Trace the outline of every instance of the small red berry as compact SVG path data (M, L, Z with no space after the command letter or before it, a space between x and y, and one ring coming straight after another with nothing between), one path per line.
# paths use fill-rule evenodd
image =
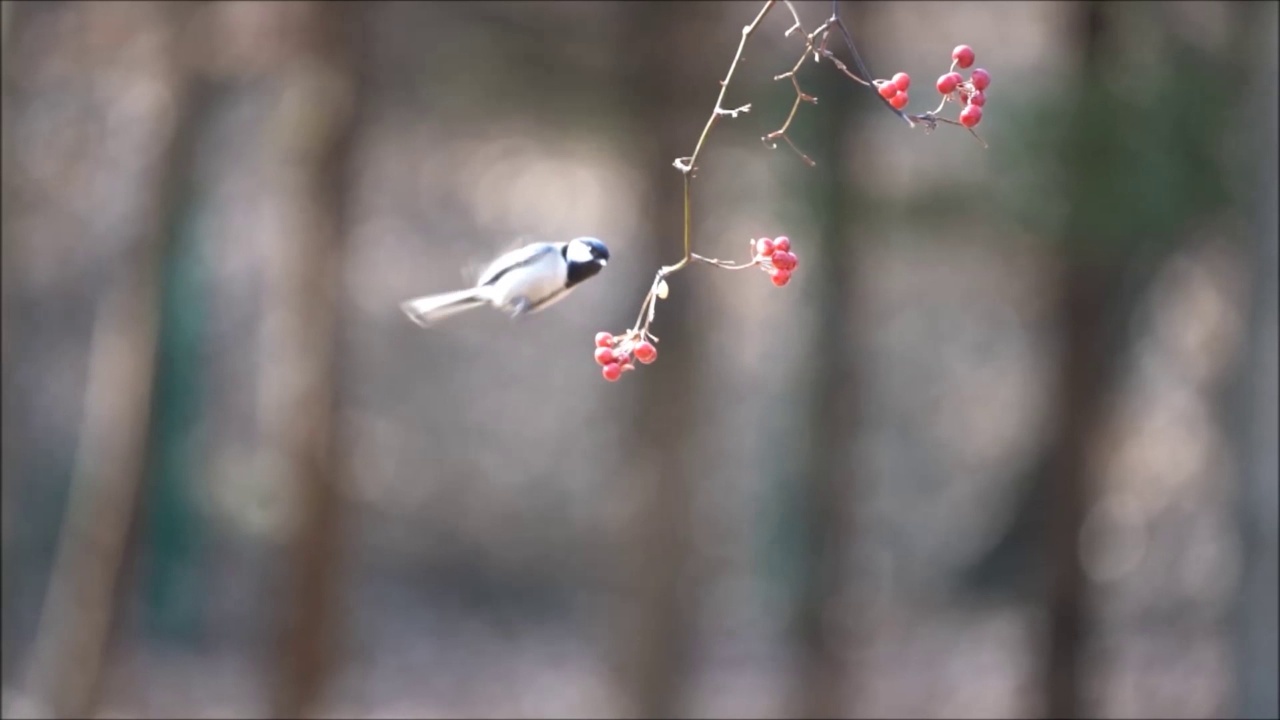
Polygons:
M895 96L899 91L898 87L893 82L880 80L882 81L877 81L879 94L885 99L889 99Z
M982 91L978 90L968 97L968 104L981 107L985 105L985 95Z
M893 75L892 82L900 92L905 92L908 90L911 80L910 76L904 72L900 72Z
M615 363L606 364L602 369L602 374L605 379L610 382L616 381L621 377L622 371L621 366Z
M985 69L977 68L972 71L970 77L970 81L976 90L984 90L989 86L991 79L990 74Z
M963 69L969 67L974 63L976 56L972 48L967 45L958 45L953 49L952 58L955 62L957 66Z
M771 279L774 285L778 287L784 286L789 282L791 275L790 271L781 269L777 269L772 274Z
M971 128L977 125L980 121L982 117L982 108L977 105L967 105L959 115L959 122L966 127Z
M601 348L610 347L613 343L613 337L610 333L602 331L596 334L594 341L597 348Z
M774 250L790 251L791 247L791 244L788 237L784 236L780 236L774 240Z
M644 364L649 364L655 361L657 356L657 351L655 347L647 341L643 341L635 348L635 355L637 360Z
M901 110L908 104L908 92L902 92L889 99L889 103L894 109Z
M772 240L768 238L760 238L756 243L756 251L758 255L765 256L771 255L774 249L774 244Z
M776 251L771 259L772 264L779 270L783 270L790 271L794 269L796 265L796 256L788 251Z
M797 267L798 263L798 259L796 255L790 252L786 252L787 260L787 270L792 271Z
M954 91L963 79L959 73L954 72L950 72L939 77L936 86L940 93L946 95Z
M614 355L612 350L607 347L598 347L594 354L595 360L599 365L603 366L614 362Z

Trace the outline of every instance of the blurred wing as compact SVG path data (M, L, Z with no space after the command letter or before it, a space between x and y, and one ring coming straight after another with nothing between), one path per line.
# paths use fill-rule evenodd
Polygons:
M556 244L542 242L530 244L509 252L497 258L482 272L476 283L478 287L491 284L513 269L528 266L544 258L549 254L559 252L559 248Z

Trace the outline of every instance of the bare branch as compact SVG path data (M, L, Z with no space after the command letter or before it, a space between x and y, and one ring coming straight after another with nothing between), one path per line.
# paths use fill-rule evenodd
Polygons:
M723 107L723 101L734 73L741 60L743 51L748 40L771 9L776 4L776 0L767 0L762 8L753 21L742 29L742 36L736 52L725 78L720 83L721 88L714 108L687 162L676 166L687 175L692 171L697 158L711 130L719 118L726 113ZM686 250L684 262L687 262L689 252L686 241Z
M817 50L814 44L815 38L821 36L821 42L825 44L830 21L824 23L805 35L805 48L790 70L774 77L774 80L789 79L795 92L795 98L788 114L781 126L763 137L762 141L771 148L776 148L776 139L782 139L807 165L814 166L815 162L799 149L789 136L788 132L802 102L817 103L817 98L804 92L799 83L797 73L807 58L812 52L817 59ZM783 0L784 4L790 12L795 22L793 28L799 28L803 33L803 25L792 3L788 0Z
M758 267L770 273L776 285L785 285L795 265L795 256L786 251L783 256L757 255L754 249L751 263L739 264L706 257L692 253L691 226L691 184L697 170L696 162L713 128L722 116L734 118L751 110L751 103L730 109L724 107L724 99L749 39L778 0L767 0L750 24L743 27L739 44L725 77L719 81L720 88L715 105L703 128L691 155L677 158L671 164L683 174L684 190L684 254L678 263L660 268L642 302L635 324L621 335L611 337L612 348L627 357L630 349L648 341L658 341L649 331L656 314L656 302L667 297L667 277L681 270L691 262L701 262L721 269L736 270ZM973 130L959 122L937 115L952 97L946 96L937 110L919 115L908 115L894 106L878 92L882 80L876 80L867 69L854 45L851 33L840 16L838 0L832 0L832 16L810 32L805 32L803 24L791 0L782 0L793 21L784 38L798 31L804 36L804 48L789 70L773 77L775 81L790 80L795 94L790 110L780 127L762 136L762 143L775 150L778 140L784 141L804 163L812 167L817 163L796 145L789 133L801 103L817 104L818 98L805 92L799 82L798 71L810 55L816 64L825 58L845 76L862 86L875 90L877 99L912 128L923 127L929 133L940 123L965 127L986 148L986 143ZM856 70L851 68L827 47L831 34L837 28L849 50ZM619 368L606 366L606 379L617 380ZM965 92L977 92L968 82L961 89L960 100ZM622 360L622 369L633 369L628 361ZM766 247L769 241L762 239L760 243Z

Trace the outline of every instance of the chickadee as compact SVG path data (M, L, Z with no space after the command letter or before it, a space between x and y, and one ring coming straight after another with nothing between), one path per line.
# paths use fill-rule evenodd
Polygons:
M575 286L600 272L609 259L609 251L602 241L590 237L579 237L567 242L555 243L534 243L509 252L497 258L484 270L473 288L419 297L403 302L401 308L413 322L423 327L455 314L486 305L508 312L515 318L542 310L565 297Z

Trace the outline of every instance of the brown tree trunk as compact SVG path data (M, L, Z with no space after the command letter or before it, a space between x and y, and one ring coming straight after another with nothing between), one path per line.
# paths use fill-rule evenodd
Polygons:
M847 717L846 705L855 603L845 578L852 536L851 496L855 480L847 468L848 448L855 444L858 379L856 353L862 323L848 309L856 306L859 244L850 226L847 209L852 202L853 186L848 180L853 145L850 128L855 127L853 93L864 91L826 64L807 71L804 85L820 98L819 106L801 108L813 115L813 140L800 142L817 163L816 168L800 167L800 189L818 221L816 243L805 246L812 257L803 269L811 297L811 341L805 398L808 406L800 434L808 444L801 461L803 519L795 525L805 534L797 561L803 564L794 627L800 662L795 709L801 717ZM843 19L867 35L866 14L851 4L844 8Z
M323 687L332 671L339 628L339 563L344 529L341 487L348 471L340 445L339 398L340 321L351 158L359 97L358 57L364 51L367 7L347 2L312 2L289 8L297 45L279 77L282 88L280 103L272 119L278 174L275 179L285 212L284 244L273 274L273 297L279 317L276 353L267 360L275 365L272 414L267 418L267 440L280 451L297 494L296 521L288 543L286 579L280 611L281 633L272 711L277 718L315 715L324 700Z
M1106 409L1107 346L1105 334L1109 317L1108 299L1116 297L1120 278L1117 266L1095 250L1090 238L1083 237L1082 219L1099 210L1085 206L1087 194L1081 189L1089 180L1080 164L1065 168L1071 180L1067 193L1071 209L1063 239L1058 291L1058 321L1062 346L1056 392L1060 412L1052 452L1049 499L1044 507L1047 542L1048 587L1046 641L1043 687L1047 717L1072 718L1089 713L1082 705L1083 674L1081 662L1089 625L1088 588L1078 548L1081 528L1095 493L1090 478L1089 455ZM1099 79L1106 9L1099 2L1080 4L1081 89ZM1087 142L1075 148L1076 157L1087 155ZM1077 133L1069 135L1069 143L1078 141Z
M12 555L14 545L13 520L16 516L17 504L13 488L16 453L13 449L13 428L17 422L8 409L14 398L11 381L14 364L14 312L17 276L14 271L19 257L16 251L12 220L15 195L12 136L13 80L17 71L12 50L17 3L7 0L0 4L0 124L0 258L0 552L6 562L0 563L0 607L7 621L12 605L14 583ZM0 645L0 666L7 669L10 661L11 643ZM7 676L7 672L0 672L0 676Z
M695 584L689 576L693 481L690 468L696 389L696 291L692 288L701 269L696 267L671 279L671 297L659 303L655 333L662 339L660 361L626 378L637 385L631 459L627 460L634 473L627 490L636 498L626 531L623 607L619 618L620 668L625 716L670 717L679 713L687 687ZM648 203L641 215L651 220L636 236L652 238L649 254L637 264L654 269L680 259L683 243L683 188L681 174L671 165L673 158L688 154L716 94L714 79L701 86L689 77L687 58L696 37L689 25L706 17L702 8L676 3L636 3L625 7L637 54L624 71L622 85L633 93L637 134L643 139L639 161L649 170Z
M100 304L90 350L89 375L76 470L33 651L28 680L30 698L55 717L87 717L94 708L130 534L140 497L145 461L157 338L161 267L171 239L170 230L181 207L194 159L200 117L204 109L191 66L185 20L191 16L193 5L161 6L161 19L169 24L171 53L168 79L172 102L165 122L159 164L149 179L152 202L140 239L123 261L121 274Z
M1081 662L1089 621L1087 582L1078 550L1080 531L1094 495L1088 464L1097 429L1104 417L1105 397L1098 383L1106 364L1097 330L1107 319L1106 299L1109 281L1105 270L1086 263L1069 261L1061 273L1059 319L1065 351L1059 372L1057 394L1061 403L1049 500L1044 508L1048 533L1049 590L1045 692L1048 717L1073 718L1088 713L1080 707L1083 676Z

